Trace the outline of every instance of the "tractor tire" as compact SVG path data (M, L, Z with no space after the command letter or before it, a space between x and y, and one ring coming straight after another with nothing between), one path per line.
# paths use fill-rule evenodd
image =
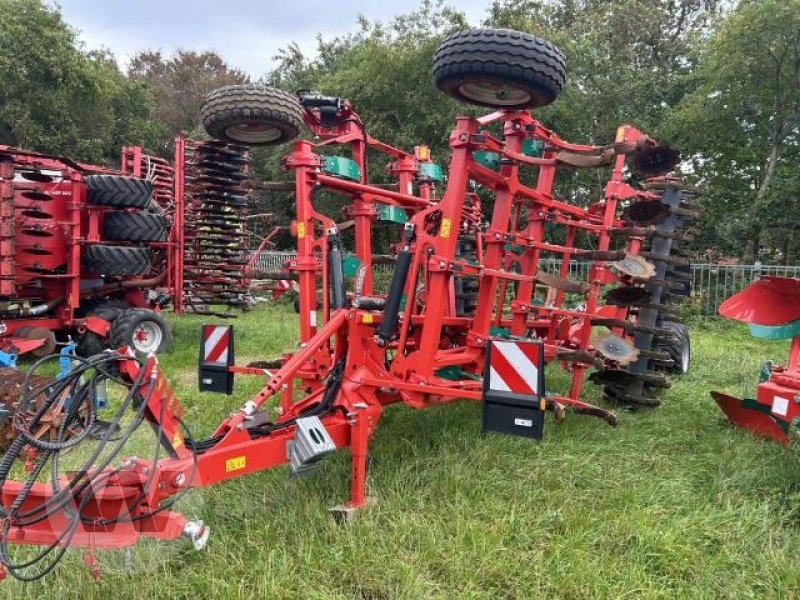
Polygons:
M100 174L87 176L84 181L88 191L88 202L94 205L121 208L144 208L151 202L153 187L151 182L140 178L114 175Z
M83 249L82 263L87 269L99 275L116 277L139 276L147 274L151 270L150 256L148 250L144 248L106 245L91 245Z
M434 55L433 66L435 83L440 90L459 101L485 107L514 110L540 107L553 103L566 83L566 68L564 56L556 46L534 35L507 29L472 29L453 34L443 42Z
M148 355L152 353L164 353L169 347L172 340L171 328L163 316L157 312L147 309L131 309L122 313L113 323L109 335L111 346L114 349L130 346L138 355Z
M672 330L674 337L673 341L667 343L660 346L660 349L664 350L669 353L670 357L675 363L668 370L678 375L683 375L689 372L691 357L691 346L689 330L685 325L674 321L663 321L660 325L664 328Z
M91 331L87 330L84 334L78 336L76 342L76 351L78 355L85 357L90 357L103 352L109 348L106 339ZM90 311L86 316L94 316L107 321L112 324L123 311L124 309L114 306L99 307Z
M278 145L290 141L298 136L303 123L302 110L296 97L274 87L253 84L227 86L208 93L201 111L201 121L208 134L217 139L228 143L258 146Z
M140 212L113 211L106 214L103 221L103 232L105 239L113 241L144 242L157 242L166 241L168 234L168 221L164 216Z

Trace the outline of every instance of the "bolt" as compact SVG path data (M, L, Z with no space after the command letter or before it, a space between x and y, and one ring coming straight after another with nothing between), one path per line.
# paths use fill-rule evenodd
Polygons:
M186 480L186 476L184 473L180 473L174 478L173 482L176 487L181 487L185 484Z
M445 268L446 264L444 261L440 261L439 263L439 267L441 268Z

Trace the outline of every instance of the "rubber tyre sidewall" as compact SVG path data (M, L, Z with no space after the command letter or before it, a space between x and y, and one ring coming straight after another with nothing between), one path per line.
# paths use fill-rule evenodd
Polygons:
M116 319L110 332L111 347L115 349L126 346L130 346L136 350L137 354L142 355L133 344L133 334L136 328L141 322L150 321L156 323L162 331L162 340L155 354L160 354L168 350L172 341L172 335L171 328L165 318L160 313L147 309L132 309L125 312Z

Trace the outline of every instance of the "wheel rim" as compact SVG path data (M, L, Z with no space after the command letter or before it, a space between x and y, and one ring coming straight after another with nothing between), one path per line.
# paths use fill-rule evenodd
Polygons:
M239 142L248 143L265 143L274 141L280 138L282 134L281 130L265 123L257 122L247 122L229 126L225 130L226 136Z
M163 339L163 332L157 323L153 321L143 321L135 327L132 337L132 345L136 351L145 354L153 353L157 352Z
M531 96L528 92L523 89L510 85L481 80L462 84L458 89L461 95L474 101L492 105L505 106L513 106L524 105L530 102Z

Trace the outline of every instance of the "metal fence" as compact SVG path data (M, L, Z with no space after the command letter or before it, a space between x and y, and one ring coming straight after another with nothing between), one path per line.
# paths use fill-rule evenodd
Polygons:
M800 266L779 266L755 264L744 265L696 263L691 265L692 287L692 295L688 305L689 310L700 316L715 316L720 304L727 298L763 276L800 277ZM266 251L259 253L255 268L261 271L279 271L287 261L295 257L295 253L291 252ZM568 278L586 280L590 263L579 261L570 261ZM554 274L560 270L561 263L560 259L545 259L540 262L540 268ZM377 265L373 267L375 274L391 272L392 265Z

